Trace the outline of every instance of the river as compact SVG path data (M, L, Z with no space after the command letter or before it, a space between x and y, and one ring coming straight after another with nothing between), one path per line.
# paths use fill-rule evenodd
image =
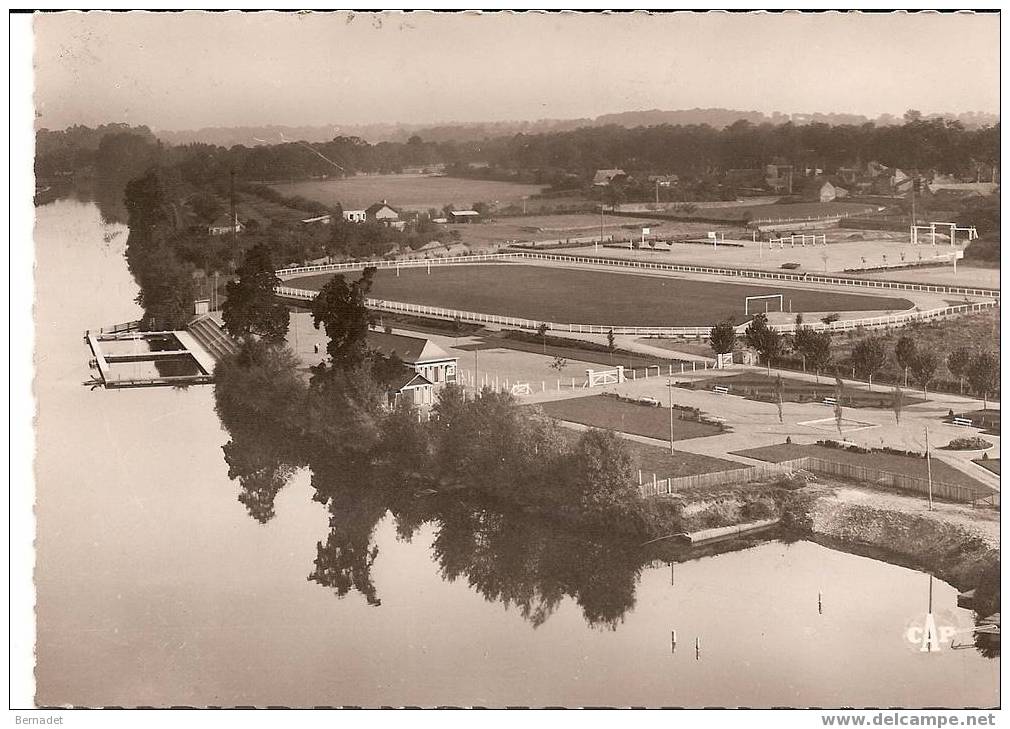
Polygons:
M490 519L482 510L459 504L434 519L410 520L376 505L322 506L307 468L296 470L266 509L232 480L221 449L230 439L215 415L212 388L93 391L81 385L89 376L83 330L136 318L136 287L122 258L128 231L119 223L106 223L92 202L57 200L38 209L37 245L37 701L42 705L136 706L334 705L983 706L998 704L999 662L971 649L921 653L906 632L924 618L931 581L927 574L809 542L777 539L671 564L632 545L597 544L515 516ZM971 614L956 607L956 589L936 580L932 586L933 611L958 624L971 624Z

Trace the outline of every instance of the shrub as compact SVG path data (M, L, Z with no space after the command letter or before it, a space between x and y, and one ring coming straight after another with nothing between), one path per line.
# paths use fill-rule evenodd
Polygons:
M984 450L992 447L993 443L978 436L960 437L954 439L944 448L950 450Z

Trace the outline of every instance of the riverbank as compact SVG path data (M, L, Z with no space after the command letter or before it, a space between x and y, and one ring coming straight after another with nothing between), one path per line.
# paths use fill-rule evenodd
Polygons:
M977 589L976 599L980 611L987 613L999 611L1000 511L936 501L931 512L923 499L841 482L820 480L794 490L783 488L782 482L762 485L750 484L716 494L702 492L673 500L678 504L668 525L670 531L739 525L759 519L778 518L789 533L819 542L834 549L868 555L895 564L927 572L963 591ZM653 526L654 531L664 531L660 521Z

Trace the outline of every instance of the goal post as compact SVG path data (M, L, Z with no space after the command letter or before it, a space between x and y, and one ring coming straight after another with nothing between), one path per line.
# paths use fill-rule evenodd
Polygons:
M745 315L749 315L750 313L749 309L752 302L763 300L766 302L764 312L768 313L768 306L767 302L770 300L777 299L779 304L779 312L784 310L783 294L774 294L770 295L751 296L745 297Z

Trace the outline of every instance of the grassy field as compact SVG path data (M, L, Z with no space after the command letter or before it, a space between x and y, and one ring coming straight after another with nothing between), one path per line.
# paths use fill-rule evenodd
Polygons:
M780 444L736 452L734 454L771 462L778 462L808 456L813 456L838 463L849 464L901 474L905 474L924 479L928 478L926 459L890 454L881 452L859 453L816 445ZM938 482L974 488L980 487L981 483L957 469L936 458L931 458L932 478Z
M371 294L372 298L564 323L639 326L710 326L723 319L744 322L744 297L787 292L794 311L826 311L908 309L912 304L904 299L769 286L706 282L662 277L538 266L500 265L432 267L430 275L425 268L402 269L399 276L392 270L379 270ZM289 285L307 289L319 289L332 277L331 273L293 279Z
M998 476L1001 475L1001 462L999 458L994 459L976 459L974 462Z
M669 449L625 439L625 443L632 457L632 465L636 472L641 469L643 480L651 481L653 473L660 479L720 472L747 468L746 464L678 450L671 453ZM573 430L562 429L563 436L573 441L581 435Z
M955 414L958 417L970 419L975 427L982 428L987 433L999 436L1001 427L1001 411L992 409L984 410L980 409L972 411Z
M395 207L416 210L441 209L450 203L458 209L470 208L474 202L483 202L504 204L520 201L523 196L536 195L542 190L539 186L514 183L420 175L395 174L391 175L359 175L343 179L298 181L270 185L285 195L305 197L332 206L338 202L346 209L362 209L383 200Z
M642 369L659 366L665 372L671 366L679 367L682 360L672 358L662 358L616 349L613 354L606 351L605 345L593 342L583 342L560 337L547 336L546 346L534 332L516 330L508 332L508 336L490 336L484 340L489 345L529 352L543 353L551 357L560 357L602 365L609 368L621 365L628 369Z
M736 375L699 380L680 384L694 390L709 390L716 385L728 387L732 395L741 395L748 399L770 402L775 400L776 377L754 372L747 372ZM821 384L787 377L782 378L784 391L783 400L787 402L819 402L825 397L835 397L835 387L833 378L823 376ZM879 386L871 391L846 385L843 388L842 404L846 407L865 407L890 409L892 405L892 391ZM905 390L904 399L905 406L923 402L922 398Z
M931 350L941 359L932 388L956 393L960 391L959 384L947 369L945 363L947 355L956 348L965 347L974 350L982 346L999 353L1000 343L1000 316L998 308L945 320L914 322L900 327L876 332L883 340L885 348L892 357L898 339L904 335L910 336L920 350ZM836 334L832 339L832 359L842 367L843 372L850 371L852 349L862 336L857 331L844 334ZM874 378L875 382L894 381L897 365L891 365ZM966 382L964 394L971 394ZM998 399L998 394L992 394L992 399Z
M670 433L669 409L665 407L655 407L625 402L603 395L589 396L542 403L541 406L545 413L556 418L598 428L615 430L651 438L668 441ZM674 426L674 441L719 434L721 430L717 426L690 420L680 420L686 414L678 409Z

